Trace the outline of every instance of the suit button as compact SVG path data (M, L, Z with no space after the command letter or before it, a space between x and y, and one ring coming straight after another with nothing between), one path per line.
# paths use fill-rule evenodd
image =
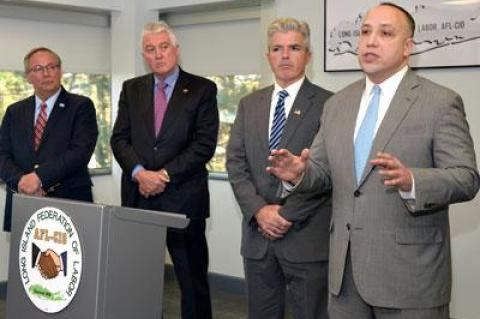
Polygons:
M351 227L350 223L347 223L346 226L347 230L350 231Z
M158 149L159 148L155 146L153 147L154 151L157 151Z
M354 196L357 197L361 196L363 194L358 190L357 189L354 193Z

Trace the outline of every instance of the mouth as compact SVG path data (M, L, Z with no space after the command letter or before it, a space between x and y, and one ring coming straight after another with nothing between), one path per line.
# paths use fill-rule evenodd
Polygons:
M365 62L373 62L379 58L380 57L376 54L371 52L367 52L362 55L362 60Z

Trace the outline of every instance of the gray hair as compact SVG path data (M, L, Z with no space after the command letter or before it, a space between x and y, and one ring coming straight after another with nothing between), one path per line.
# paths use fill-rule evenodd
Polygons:
M159 20L161 21L150 22L145 25L142 31L141 41L140 45L143 50L143 42L144 36L148 34L166 32L168 35L172 44L177 48L178 44L177 39L173 31L168 24L164 21Z
M31 49L25 56L23 61L24 63L24 69L25 73L28 73L29 69L29 65L30 59L35 53L40 52L46 52L54 56L57 60L58 65L61 66L62 62L60 57L57 53L50 49L46 47L38 47Z
M276 32L281 32L286 33L290 31L297 32L301 34L304 40L304 45L307 51L310 51L310 30L309 26L306 22L297 20L297 19L289 17L284 18L278 18L273 21L269 26L267 30L268 42L268 50L271 46L271 42L273 37Z

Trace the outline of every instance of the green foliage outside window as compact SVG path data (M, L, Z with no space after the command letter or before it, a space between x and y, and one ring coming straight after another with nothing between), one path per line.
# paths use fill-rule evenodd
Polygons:
M112 157L109 145L109 139L111 132L112 116L111 111L110 76L105 74L64 73L62 83L66 90L90 97L95 105L97 113L97 121L99 129L99 136L94 154L89 164L94 173L111 172ZM217 84L218 92L217 96L220 116L220 126L217 147L213 158L208 165L209 171L215 173L226 173L225 156L231 127L235 118L237 106L241 98L258 89L260 85L260 76L255 74L244 75L209 76L209 78ZM0 119L3 118L6 108L13 103L33 94L33 90L21 71L0 71Z
M235 117L238 104L241 98L251 93L260 87L260 75L252 74L248 75L237 75L213 76L207 77L217 84L218 91L217 96L220 118L220 126L216 151L214 156L208 165L209 171L215 173L226 173L225 161L226 153L226 148L229 140L230 130L233 124Z
M111 129L111 109L110 76L105 74L65 73L63 74L62 84L68 91L90 97L94 103L96 108L97 122L99 129L99 136L94 154L89 163L89 167L95 173L110 172L112 163L111 153L109 146L109 140ZM26 79L23 72L17 71L0 71L0 119L2 118L8 106L15 102L25 98L33 94L33 89Z

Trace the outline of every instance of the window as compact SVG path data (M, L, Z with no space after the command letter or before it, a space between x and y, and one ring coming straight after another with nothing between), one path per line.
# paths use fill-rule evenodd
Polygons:
M94 153L90 161L89 166L93 173L110 173L112 162L111 153L109 147L109 139L111 131L111 113L110 76L105 74L68 73L64 73L62 83L66 90L75 93L90 97L94 103L96 108L97 122L99 130L99 135ZM0 71L0 119L2 119L8 105L25 98L33 94L33 90L31 86L26 80L23 72L17 71Z
M247 75L237 75L215 76L207 77L216 83L218 90L217 97L220 119L220 125L216 151L214 156L208 164L208 168L211 173L218 173L222 174L226 173L226 166L225 162L226 156L226 149L229 139L230 131L234 121L238 104L241 98L256 90L260 87L260 76L256 74L251 74Z

